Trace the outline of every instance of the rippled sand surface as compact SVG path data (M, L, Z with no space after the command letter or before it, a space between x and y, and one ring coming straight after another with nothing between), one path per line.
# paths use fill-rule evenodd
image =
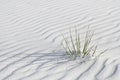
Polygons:
M120 80L120 0L0 0L0 80ZM64 57L60 44L62 39L61 34L68 35L70 26L74 31L74 27L77 27L81 34L83 35L88 26L92 30L95 32L93 41L99 44L100 51L104 49L108 49L109 50L96 60L92 60L85 63L79 63L79 61L67 61Z

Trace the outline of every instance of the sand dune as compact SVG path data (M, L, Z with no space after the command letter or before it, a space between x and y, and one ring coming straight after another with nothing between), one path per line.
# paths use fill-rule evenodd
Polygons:
M120 80L120 23L120 9L119 5L120 1L118 0L0 0L0 80ZM88 27L92 30L96 32L95 33L93 41L99 45L100 50L108 49L109 50L96 60L92 60L84 63L81 63L77 60L70 61L66 58L62 48L60 44L62 39L61 33L67 36L69 33L70 26L74 32L74 27L77 27L78 31L83 35Z

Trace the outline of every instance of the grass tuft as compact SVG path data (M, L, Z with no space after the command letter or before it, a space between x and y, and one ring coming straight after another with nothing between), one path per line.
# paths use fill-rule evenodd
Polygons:
M63 35L63 40L62 44L64 49L66 53L69 58L73 58L76 59L77 57L84 58L88 56L92 56L91 57L95 56L95 54L97 50L98 46L97 45L93 45L91 44L94 33L92 31L88 30L85 35L83 42L81 40L80 34L77 30L76 28L75 31L75 36L73 36L71 29L69 30L70 36L69 38L66 38L63 34L62 37ZM107 50L105 50L99 54L99 56L105 52ZM68 39L70 38L70 40Z

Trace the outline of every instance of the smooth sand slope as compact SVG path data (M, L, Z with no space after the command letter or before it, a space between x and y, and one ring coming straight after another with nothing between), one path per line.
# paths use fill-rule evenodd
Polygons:
M120 80L120 0L0 0L0 80ZM73 31L76 26L78 30L83 35L88 26L90 29L95 31L95 33L93 41L99 45L99 51L106 49L109 50L96 60L92 60L85 63L79 63L79 60L69 61L65 58L63 49L60 45L62 39L61 34L62 33L67 36L69 27L73 27Z

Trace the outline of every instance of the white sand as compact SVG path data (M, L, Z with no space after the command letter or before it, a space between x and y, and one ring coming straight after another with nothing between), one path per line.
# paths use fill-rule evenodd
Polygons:
M0 80L120 80L120 0L0 0ZM99 51L103 50L107 48L109 50L96 60L92 60L85 63L79 63L79 60L69 61L65 59L62 47L60 45L61 39L62 41L61 33L65 34L65 35L69 34L68 31L69 27L73 27L77 27L79 31L83 34L88 26L95 31L94 42L99 44Z

